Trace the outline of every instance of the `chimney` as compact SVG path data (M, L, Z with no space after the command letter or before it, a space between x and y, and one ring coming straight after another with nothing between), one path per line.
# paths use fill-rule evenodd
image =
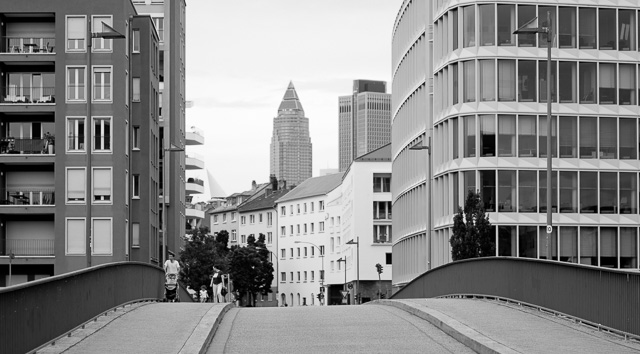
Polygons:
M252 184L251 190L254 191L257 189L257 184L255 180L254 181L253 179Z
M270 179L271 189L275 191L276 190L278 190L278 181L276 177L275 178L275 174L271 174L270 177Z

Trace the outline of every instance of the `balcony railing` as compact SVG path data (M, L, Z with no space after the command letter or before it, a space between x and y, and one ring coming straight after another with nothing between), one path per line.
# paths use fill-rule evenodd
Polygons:
M4 189L0 189L0 207L11 205L40 205L51 206L55 205L55 190L53 187L48 189L11 188Z
M51 37L3 37L3 42L2 53L25 53L29 54L33 53L46 54L55 54L55 38Z
M0 239L0 255L6 256L12 254L16 256L50 256L54 255L54 239Z
M47 145L46 139L25 139L9 137L0 138L0 154L52 154L55 152L48 148L48 143Z
M0 97L0 103L11 104L32 104L55 103L55 87L9 87L4 90L5 94Z
M197 184L201 186L204 186L204 181L198 178L188 178L187 183L193 183Z

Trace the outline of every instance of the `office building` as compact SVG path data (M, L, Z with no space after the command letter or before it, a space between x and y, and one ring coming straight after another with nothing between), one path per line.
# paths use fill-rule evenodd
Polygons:
M526 257L621 269L638 269L638 177L639 165L638 49L638 4L626 1L568 1L489 2L483 1L414 1L403 1L393 28L392 53L393 90L392 105L394 114L392 139L394 214L394 287L399 288L425 271L450 261L450 239L454 214L469 190L478 190L495 231L496 256ZM551 91L547 91L547 33L513 35L515 30L537 16L537 26L547 27L547 12L558 34L552 44ZM549 152L553 156L552 200L547 201L546 157ZM551 137L547 136L546 102L552 99ZM553 212L552 234L545 231L547 207ZM429 146L431 150L416 151L408 149L416 145ZM552 142L551 151L547 151L547 138Z
M362 80L354 80L352 94L348 96L339 96L339 171L344 172L355 158L365 154L391 142L391 95L386 93L386 82L382 81Z
M278 109L278 115L274 118L272 139L270 146L270 174L274 175L279 181L284 180L291 187L298 185L312 176L312 146L309 134L309 118L305 117L304 111L294 86L291 81L288 87Z
M138 15L131 2L120 0L89 1L71 0L34 0L27 2L5 3L0 11L0 31L4 39L0 45L1 76L0 117L0 286L15 284L106 263L130 260L159 264L158 190L160 181L158 150L159 138L159 105L156 98L160 89L159 38L150 17ZM13 271L9 277L9 263ZM88 38L88 32L97 38Z

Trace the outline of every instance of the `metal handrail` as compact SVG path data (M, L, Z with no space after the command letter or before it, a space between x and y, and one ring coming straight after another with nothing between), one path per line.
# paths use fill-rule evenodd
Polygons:
M9 104L48 104L55 103L55 87L34 87L30 86L10 87L5 87L1 90L4 94L0 96L0 103Z
M1 48L0 52L5 53L41 54L55 54L55 37L29 37L5 36L2 39L3 46Z
M54 249L55 239L21 239L23 238L16 239L4 238L0 240L0 255L6 256L12 254L15 256L54 256L55 247Z

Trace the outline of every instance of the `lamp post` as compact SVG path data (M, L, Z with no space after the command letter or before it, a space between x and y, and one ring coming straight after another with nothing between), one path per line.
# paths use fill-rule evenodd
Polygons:
M546 185L547 189L546 194L547 198L547 211L546 216L547 221L546 230L547 234L551 234L553 229L552 226L552 181L552 151L551 136L552 132L551 123L551 111L552 105L551 86L551 51L553 34L550 11L547 11L547 27L540 27L537 23L537 17L529 21L512 33L515 34L534 34L547 33L547 69L546 78L547 128L547 181Z
M179 148L169 143L169 148L164 148L163 151L163 201L162 205L163 209L163 220L162 224L163 232L162 239L163 243L162 246L162 250L161 265L163 265L166 259L167 249L167 223L168 225L167 217L168 219L167 210L167 192L170 188L167 183L167 173L168 169L167 166L166 153L177 152L184 152L184 148Z
M12 250L10 250L9 257L9 273L8 286L11 286L12 284L12 261L15 257L15 256Z
M360 304L361 302L359 290L360 290L359 285L359 237L356 237L356 241L353 240L353 239L347 242L346 243L346 244L351 245L355 244L357 248L357 264L356 262L357 268L357 273L356 288L354 292L354 293L356 297L356 304Z
M349 292L347 290L347 285L346 268L346 256L340 258L336 261L339 262L337 263L344 262L344 283L343 288L345 292Z
M271 254L272 258L275 257L276 261L276 271L275 269L276 277L276 304L278 300L279 288L279 259L275 253L270 250L266 248L260 247L255 247L256 249L261 250L265 250L269 252Z
M431 240L432 236L432 194L431 190L432 180L432 176L431 137L428 137L428 145L415 145L409 148L409 150L427 150L428 157L427 159L428 169L427 173L428 175L426 183L427 183L427 196L426 203L428 203L427 222L426 228L428 245L428 249L427 270L431 270L432 258L432 244Z
M92 81L93 76L92 67L92 44L94 39L122 39L126 37L110 26L102 22L102 32L93 32L92 27L91 16L88 16L87 37L89 39L87 42L87 86L88 90L87 101L87 116L88 124L84 125L89 135L85 137L85 144L87 156L87 193L89 197L86 203L86 230L85 249L88 268L92 265L92 219L92 202L93 202L91 161L92 155L92 143L93 135L92 131L93 125L91 113L92 109L93 92Z

